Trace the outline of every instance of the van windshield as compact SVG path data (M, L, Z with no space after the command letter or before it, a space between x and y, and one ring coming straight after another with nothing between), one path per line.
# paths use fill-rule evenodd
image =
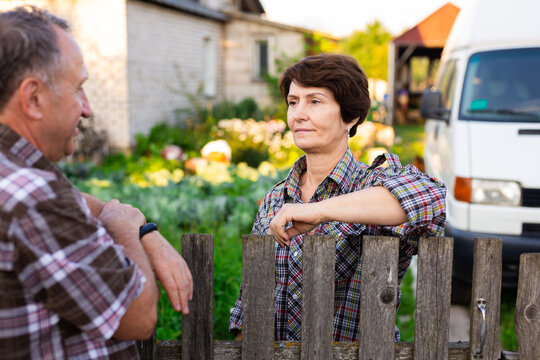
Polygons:
M460 118L466 120L508 122L540 122L540 73L538 69L540 62L540 48L527 48L525 49L517 49L483 52L472 55L469 61L465 77L460 112Z

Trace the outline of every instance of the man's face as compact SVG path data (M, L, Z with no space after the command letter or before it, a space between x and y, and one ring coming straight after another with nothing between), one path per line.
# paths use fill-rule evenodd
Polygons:
M41 137L42 151L50 161L59 161L63 156L72 154L74 150L73 140L78 131L77 126L81 117L89 117L92 113L83 86L88 76L81 52L74 40L68 33L60 29L56 29L61 56L61 63L59 69L50 81L52 85L49 89L44 110L44 122L39 135Z

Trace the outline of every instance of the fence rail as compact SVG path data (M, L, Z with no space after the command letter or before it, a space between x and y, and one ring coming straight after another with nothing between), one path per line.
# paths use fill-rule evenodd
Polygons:
M143 360L168 359L196 360L203 359L227 360L314 359L364 360L373 359L428 359L540 359L540 254L521 254L520 269L515 318L518 352L500 351L499 327L502 262L502 241L496 238L477 238L475 244L470 331L470 342L449 343L451 274L453 249L453 239L446 237L420 238L418 254L418 274L416 288L415 339L413 343L394 343L395 308L397 299L397 268L399 240L393 237L365 236L363 245L360 319L360 338L358 342L333 342L333 298L335 245L333 236L305 236L303 249L302 342L274 342L274 241L271 236L243 235L242 275L243 297L243 341L213 341L213 236L206 234L189 234L182 237L182 253L192 271L195 287L189 315L182 318L182 339L158 341L154 338L138 343Z

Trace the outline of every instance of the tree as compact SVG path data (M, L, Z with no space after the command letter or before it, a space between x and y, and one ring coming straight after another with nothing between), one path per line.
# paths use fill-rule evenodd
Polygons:
M341 40L340 46L343 52L356 58L367 74L368 78L374 78L387 80L388 54L388 45L393 36L378 20L368 25L364 31L356 31Z

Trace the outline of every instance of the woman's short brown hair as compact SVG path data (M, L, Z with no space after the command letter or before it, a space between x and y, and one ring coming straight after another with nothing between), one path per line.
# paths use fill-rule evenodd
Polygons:
M359 117L359 121L350 129L350 137L355 136L357 126L364 121L370 108L370 101L367 76L354 58L350 56L338 54L322 54L307 57L286 69L280 81L279 86L282 95L287 102L290 86L293 81L304 87L321 87L329 89L333 94L340 107L341 116L344 122L349 123Z

